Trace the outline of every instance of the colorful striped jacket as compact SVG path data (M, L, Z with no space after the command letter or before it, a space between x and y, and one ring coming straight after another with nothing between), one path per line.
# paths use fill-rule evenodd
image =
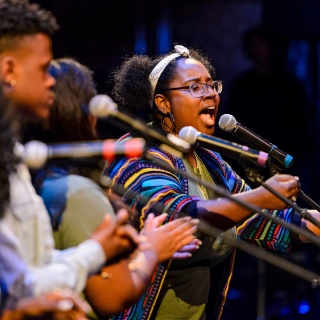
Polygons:
M196 202L202 199L188 195L188 179L184 174L186 169L182 160L174 155L164 152L154 145L148 149L149 157L145 158L125 158L117 159L107 165L105 173L112 181L112 187L116 190L120 184L126 191L123 196L124 202L134 209L131 219L134 226L140 231L143 226L144 218L150 213L158 214L165 212L169 213L167 220L171 220L181 213L195 216ZM258 214L254 216L241 226L241 231L250 226L250 237L246 233L245 238L253 243L276 250L286 251L290 250L290 234L288 230L282 227L275 228L273 223L269 223ZM223 186L232 194L250 190L250 188L232 169L222 158L220 154L203 148L198 148L197 153L210 173L215 184ZM152 281L145 293L136 304L113 318L114 320L127 319L151 319L153 309L159 292L170 263L160 265L156 268ZM229 272L225 272L224 294L219 299L220 303L218 320L221 314L232 272L234 254L224 266ZM262 238L260 242L253 238L257 234L261 235L262 231L256 232L260 225L266 226L273 231L262 233L270 239L277 239L278 244L270 246L270 242ZM290 210L281 210L278 215L283 215L287 221L290 221ZM159 160L166 164L165 168L159 164ZM120 139L127 139L130 135L125 135ZM168 170L167 166L173 169Z

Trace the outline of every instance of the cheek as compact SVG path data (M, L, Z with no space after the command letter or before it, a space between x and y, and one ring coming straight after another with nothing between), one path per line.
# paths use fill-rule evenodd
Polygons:
M220 102L220 95L217 95L215 98L216 106L215 113L214 114L216 118L218 113Z
M175 112L173 113L175 121L175 123L177 131L180 131L180 129L186 126L195 126L198 120L199 115L197 111L197 108L193 108L189 106L184 104L184 106Z
M14 90L14 94L16 102L20 107L29 113L33 113L35 112L42 107L43 92L42 91L41 82L37 81L34 78L33 81L29 78L24 81L21 80L20 82Z
M40 83L33 78L29 78L29 80L27 79L24 80L26 81L21 81L18 88L17 89L17 94L19 95L20 99L23 99L27 101L37 100L39 96L41 93L41 87L37 84Z

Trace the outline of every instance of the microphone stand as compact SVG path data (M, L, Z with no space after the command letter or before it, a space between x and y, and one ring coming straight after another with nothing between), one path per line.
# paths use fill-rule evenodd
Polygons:
M160 159L155 158L150 153L146 151L144 155L146 159L154 162L158 165L173 173L177 173L185 177L198 183L203 185L217 195L222 196L251 211L251 212L258 213L267 219L284 227L297 234L303 235L304 237L320 247L320 238L316 236L312 233L299 227L295 224L289 223L282 219L278 217L269 214L265 212L261 208L251 204L242 201L237 198L232 196L226 189L220 186L215 185L195 176L190 175L182 170L175 168L173 168L164 161ZM282 194L281 199L288 204L288 199L283 200ZM269 191L274 189L267 186ZM296 205L289 201L289 207L291 204ZM274 193L276 196L278 194Z
M266 184L258 173L254 169L250 168L245 168L248 179L252 180L253 182L257 182L261 184L261 185L279 198L291 207L297 212L301 215L300 216L306 220L308 220L313 223L313 224L319 228L320 228L320 222L318 221L311 215L310 214L307 209L303 209L298 206L292 201L285 197L281 194Z
M312 288L319 286L320 282L320 276L287 260L279 257L267 251L249 244L242 240L232 237L221 230L208 223L200 218L199 231L213 237L223 234L223 241L258 258L276 266L301 278L311 282ZM292 232L301 233L308 239L320 246L319 239L312 234L292 224L290 224L279 218L268 214L263 211L258 207L246 203L230 196L225 189L209 183L195 176L191 176L184 172L178 169L173 169L170 165L159 159L157 159L147 152L145 152L145 158L150 160L156 163L160 166L171 172L180 174L186 177L204 185L215 193L228 198L238 204L247 208L253 212L259 213L268 219L290 229ZM139 203L146 204L150 199L142 195L136 191L124 188L123 185L117 184L111 185L111 180L108 176L104 175L100 177L100 182L103 187L109 188L116 193L131 200L138 197ZM159 201L157 202L152 204L151 210L164 211L165 205ZM172 213L179 213L175 209ZM182 210L179 214L183 214Z
M311 283L311 287L314 288L320 286L320 277L319 275L289 261L275 255L259 247L256 247L238 238L235 238L201 219L200 220L198 228L200 232L215 238L223 233L222 240L226 243L245 252L286 271L303 279ZM133 190L124 188L122 184L115 184L111 186L111 179L107 176L103 175L100 179L100 184L105 188L109 188L117 194L130 200L137 198L140 203L145 204L151 199L142 195L138 192ZM151 210L159 211L162 212L166 206L158 200L156 203L152 204ZM174 209L173 212L183 214L183 211L178 212Z
M290 201L286 198L281 195L264 183L264 182L259 174L257 169L252 168L249 166L245 166L245 164L241 162L248 179L255 184L257 182L274 194L279 197L284 201L291 206L300 214L302 218L310 220L314 224L319 228L320 223L309 214L306 209L302 209L296 206L295 203ZM258 308L260 304L264 307L265 295L264 278L264 274L259 273L259 283L262 284L259 288L258 293ZM270 169L270 173L278 174L275 168L280 169L279 167L273 167L271 164ZM265 271L264 263L260 261L258 270ZM298 195L303 192L300 187ZM315 202L313 207L317 209ZM317 285L314 283L312 283L312 286ZM310 198L309 201L313 201Z
M320 212L320 205L318 204L308 196L304 193L300 186L298 194L298 197L305 201L308 204L314 209L315 209ZM273 175L278 174L281 172L281 168L272 162L272 160L269 161L270 170L270 174ZM245 169L246 171L246 168Z
M320 212L320 205L318 204L308 196L305 194L301 188L299 188L298 195L298 197L305 201L307 203L313 208Z
M286 271L310 282L311 282L311 287L315 288L320 286L320 280L319 275L304 268L285 259L281 258L270 252L259 247L253 246L238 238L234 238L228 234L224 234L222 239L227 243L235 247L260 259ZM200 231L208 235L215 236L222 232L222 231L211 225L201 219L200 221L199 228Z

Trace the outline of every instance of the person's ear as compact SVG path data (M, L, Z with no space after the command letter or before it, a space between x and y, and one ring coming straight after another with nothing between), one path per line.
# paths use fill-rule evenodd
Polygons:
M0 77L2 80L4 85L9 87L13 87L15 85L16 81L14 71L14 59L10 56L6 56L1 59L0 60Z
M97 117L94 116L90 114L89 113L88 117L90 125L93 130L96 130L97 122L98 121Z
M156 94L154 98L154 101L157 108L160 113L164 115L169 114L167 113L171 112L171 107L169 99L165 96L161 94Z
M97 135L97 126L98 118L90 114L88 115L88 119L92 132L94 132L95 135Z

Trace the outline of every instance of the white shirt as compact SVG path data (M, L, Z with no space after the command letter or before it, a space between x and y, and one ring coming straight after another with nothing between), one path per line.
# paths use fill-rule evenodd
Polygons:
M60 251L54 249L54 243L51 226L48 214L41 198L36 193L32 184L29 172L27 168L24 164L20 164L17 169L17 173L10 176L10 193L11 198L10 205L7 209L4 217L0 222L0 233L9 238L13 245L14 249L22 258L27 266L26 274L24 280L27 285L31 287L34 295L38 295L58 287L67 287L79 292L83 291L88 275L88 274L96 272L102 267L106 260L105 254L100 244L93 240L87 240L76 247Z

